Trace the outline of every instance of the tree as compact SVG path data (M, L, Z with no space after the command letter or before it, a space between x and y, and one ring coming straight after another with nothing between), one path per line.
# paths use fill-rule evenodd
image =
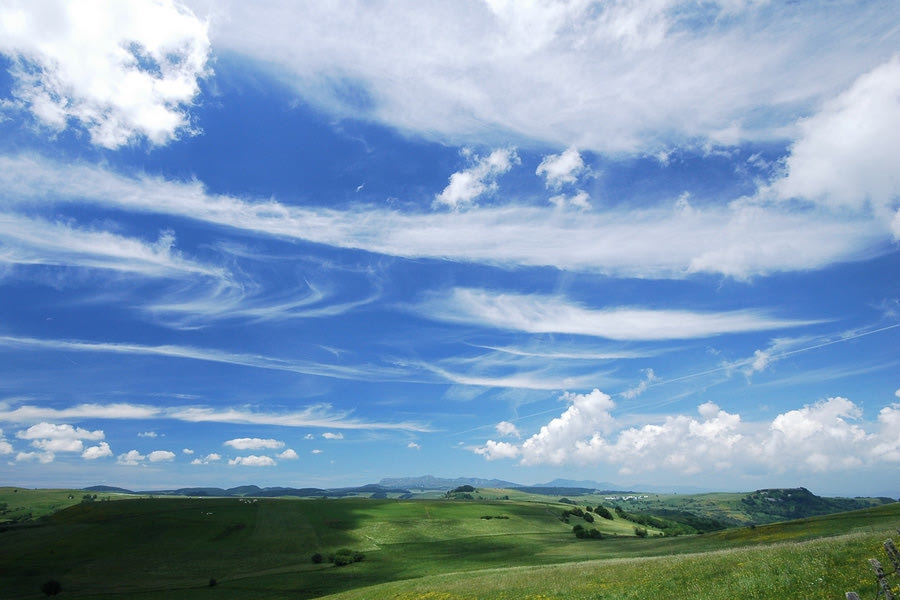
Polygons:
M648 536L648 532L646 528L635 526L634 528L634 532L637 537L641 538L645 538Z

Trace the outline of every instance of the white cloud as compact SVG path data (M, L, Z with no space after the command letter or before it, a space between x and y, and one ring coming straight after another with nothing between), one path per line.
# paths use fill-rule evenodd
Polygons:
M462 208L473 203L479 196L497 190L496 178L509 171L514 164L518 164L519 160L514 150L510 149L497 149L486 157L473 157L474 165L468 169L452 174L446 188L435 197L435 205L445 205L454 210Z
M144 432L138 433L138 437L155 438L159 435L154 431L146 431L148 432Z
M562 269L647 278L682 278L694 273L712 273L741 278L781 271L806 270L882 254L890 234L881 223L865 215L837 215L811 208L799 211L788 204L772 205L742 202L677 211L668 206L638 210L620 207L590 212L563 211L510 204L474 210L408 213L363 205L343 211L287 205L271 200L256 202L207 194L200 183L169 182L155 177L127 178L98 167L56 163L38 157L0 157L0 196L13 205L36 200L95 204L140 212L174 215L213 223L260 235L281 237L410 258L431 258L512 266L554 266Z
M672 414L659 421L631 427L619 427L611 413L614 406L609 397L596 390L588 395L568 394L569 408L520 444L490 440L472 450L488 459L519 459L522 465L607 464L628 475L662 470L689 475L727 471L735 472L812 473L837 472L900 462L900 440L895 433L900 421L900 403L881 409L876 423L863 423L861 408L846 398L835 397L777 415L771 422L745 422L739 414L729 413L710 401L698 407L699 417Z
M0 428L0 455L11 454L14 452L12 445L7 441L3 434L3 430Z
M83 442L79 439L36 439L30 443L34 447L51 453L64 452L75 452L79 453L83 451L84 447Z
M322 434L323 439L335 440L339 440L344 438L343 434L341 433L326 432Z
M627 390L620 395L627 399L632 399L637 397L643 393L649 386L659 379L654 373L653 369L648 368L644 371L645 375L645 378L632 388Z
M151 462L168 462L173 461L176 456L174 452L161 450L157 450L149 453L147 459Z
M590 197L588 193L583 191L579 191L574 195L570 196L563 194L550 197L548 201L558 209L564 209L567 207L573 207L582 211L586 211L591 209Z
M267 456L250 455L250 456L237 457L228 461L228 465L257 466L272 466L276 465L275 460Z
M311 440L315 439L315 436L313 434L309 433L310 434L306 434L304 437L305 440Z
M194 423L199 422L210 422L283 426L292 427L325 427L343 429L382 429L423 432L431 431L430 427L415 423L394 423L368 422L351 418L348 411L335 411L328 403L309 406L302 410L287 413L273 412L258 412L226 407L214 408L199 406L174 406L165 408L119 403L104 405L91 403L62 409L25 405L14 408L0 407L0 422L30 422L46 419L170 419ZM59 345L41 340L32 340L28 338L5 338L0 335L0 345L11 345L15 347L35 347L90 351L96 345L68 342L63 342ZM104 344L97 344L98 351L104 351ZM137 347L139 355L142 347Z
M900 180L896 175L900 168L900 58L896 56L857 79L849 89L825 104L819 112L799 123L800 137L794 144L786 161L786 176L773 184L774 190L783 198L797 197L821 204L832 209L871 210L890 227L891 220L895 219L900 198ZM899 238L895 227L894 238Z
M16 436L20 439L33 440L40 439L65 440L102 440L105 436L103 430L90 431L79 427L77 428L67 424L58 425L45 422L42 422L17 433Z
M513 423L506 421L502 421L495 426L498 435L506 437L520 437L520 433L517 427Z
M284 460L292 460L299 459L298 454L292 449L289 448L276 455L277 458Z
M282 371L343 379L374 380L393 380L405 375L405 379L410 378L407 371L388 366L348 366L283 359L261 355L237 354L214 349L172 345L150 346L143 345L44 339L10 336L0 336L0 346L31 349L92 352L118 354L172 357ZM337 427L354 428L353 421L347 421L333 425ZM314 426L319 425L326 426L324 420L318 421L312 420L306 425ZM412 424L396 424L397 428L416 427ZM135 406L121 404L122 409ZM137 410L154 411L151 407ZM388 428L394 427L388 424L381 424ZM319 414L322 419L328 418L323 414ZM175 411L168 411L174 417Z
M324 452L324 451L319 449L315 449L310 452L313 454L320 454Z
M195 453L194 450L188 448L184 448L183 450L182 448L182 453L186 455L192 455Z
M172 0L145 0L123 3L112 0L95 0L74 4L61 0L40 2L13 1L0 6L0 51L13 59L14 95L41 123L59 132L75 120L89 132L94 144L114 149L141 136L153 144L164 144L191 128L185 109L199 92L198 79L208 74L206 64L210 49L206 24Z
M580 174L584 171L585 167L583 160L577 149L572 146L559 155L549 155L544 158L535 171L536 174L545 178L546 186L555 189L560 187L564 184L574 184Z
M239 450L277 449L284 447L284 442L273 439L247 438L239 438L226 441L224 445L230 446Z
M42 455L36 455L43 462L51 462L55 454L60 452L79 453L84 451L84 440L94 441L103 439L105 435L102 430L91 431L66 424L57 425L45 422L41 422L17 433L16 437L20 439L31 440L31 446L44 451ZM32 459L31 455L25 455Z
M53 462L56 456L51 452L19 452L16 457L16 462L27 462L36 461L45 464Z
M484 456L488 460L510 459L518 457L520 453L520 447L514 444L506 442L499 442L492 440L488 440L484 446L476 448L475 452Z
M147 458L145 455L141 455L138 451L133 449L124 454L120 454L117 458L117 463L122 465L135 466L143 462Z
M614 403L608 395L595 389L588 394L565 393L561 398L570 404L562 415L552 420L537 433L525 440L520 447L523 464L562 464L583 453L583 449L578 446L585 435L596 435L608 430L615 423L609 411L614 407Z
M223 458L217 453L212 453L202 458L197 458L192 460L191 463L193 465L203 465L219 461Z
M416 311L433 319L533 333L564 333L633 341L687 339L709 337L729 333L757 331L806 325L811 322L781 320L748 310L713 313L705 313L682 310L656 310L626 307L591 309L557 296L506 294L476 289L456 288L444 296L433 295L417 306Z
M11 264L36 265L54 265L108 270L135 274L150 277L188 278L200 275L209 277L219 285L230 286L229 275L225 270L214 266L201 264L185 258L176 250L174 233L168 230L160 232L157 241L150 242L100 230L85 230L68 223L53 222L7 213L0 213L0 234L4 239L4 251L0 256L0 262Z
M211 34L218 46L255 59L313 104L338 116L373 119L407 131L448 142L519 137L565 146L572 144L602 152L653 151L687 139L740 141L777 138L797 114L897 48L891 0L823 6L814 3L696 2L689 0L533 3L499 1L430 5L427 11L414 1L355 5L351 11L313 3L273 2L264 12L247 3L232 1L217 2L221 17L212 21Z
M895 396L899 398L900 398L900 390L899 388L896 392L895 390Z
M101 442L100 444L86 448L82 454L82 458L89 460L95 460L99 458L109 457L114 456L107 442Z
M407 444L407 448L414 450L419 450L422 448L421 447L418 443L414 442L410 442Z

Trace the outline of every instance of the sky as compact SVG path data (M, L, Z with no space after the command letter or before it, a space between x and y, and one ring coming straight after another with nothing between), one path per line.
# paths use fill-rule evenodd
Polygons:
M142 490L192 486L354 486L402 476L483 477L528 484L564 479L730 491L804 486L821 495L900 495L900 13L892 0L781 3L753 0L394 1L331 3L141 0L1 0L0 5L0 484L35 487L110 485Z

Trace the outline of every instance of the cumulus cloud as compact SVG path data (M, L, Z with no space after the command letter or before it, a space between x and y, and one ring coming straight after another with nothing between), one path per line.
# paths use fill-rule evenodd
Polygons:
M186 455L192 455L195 453L194 450L188 448L184 448L183 450L182 448L182 453Z
M191 128L187 109L199 91L198 80L208 74L207 62L210 49L206 23L172 0L143 0L125 3L103 0L74 4L61 0L34 2L13 0L0 7L0 51L14 61L10 70L14 80L14 96L39 122L55 131L62 131L75 122L88 131L94 144L107 148L116 148L140 137L156 145L164 144Z
M19 452L16 456L16 462L32 462L36 461L45 464L53 462L56 456L51 452Z
M276 455L278 459L289 460L294 460L299 458L298 454L292 449L289 448Z
M339 440L344 438L343 433L326 432L322 434L323 439L335 440Z
M89 460L94 460L100 458L109 457L114 456L107 442L101 442L100 444L86 448L82 454L82 458Z
M284 447L284 442L273 439L247 438L238 438L224 442L224 445L233 447L238 450L278 449Z
M149 453L147 459L151 462L170 462L174 460L175 456L175 452L161 450L157 450Z
M159 435L154 431L146 431L148 432L144 432L138 433L138 437L155 438Z
M3 434L3 430L0 428L0 455L7 454L12 454L14 451L12 446L6 439Z
M502 421L495 426L498 435L508 437L520 437L520 433L516 425L510 422L506 421Z
M323 450L318 449L314 449L310 452L313 454L320 454L324 452Z
M196 458L191 461L191 465L203 465L219 461L223 458L217 453L211 453L201 458Z
M897 216L897 208L900 197L900 180L895 176L900 168L900 58L896 56L857 79L850 88L825 104L820 111L799 123L800 137L792 146L790 155L786 160L786 176L774 183L773 188L782 198L802 198L833 209L872 210L889 228Z
M590 197L588 193L583 191L579 191L573 195L567 195L563 194L552 196L548 201L558 209L564 209L568 207L572 207L584 211L591 209Z
M229 465L253 466L257 467L260 466L272 466L276 465L276 461L270 457L266 456L249 455L247 456L237 457L228 461Z
M45 422L42 422L17 433L16 437L28 440L44 439L61 440L101 440L106 436L102 430L91 431L67 424L58 425Z
M120 454L117 458L117 463L122 465L135 466L143 462L146 458L146 456L141 454L136 450L132 449L126 453Z
M614 405L607 395L596 390L587 395L567 394L564 398L571 404L564 412L522 443L490 441L472 450L489 460L518 459L522 465L605 464L615 466L622 475L661 470L689 475L728 470L811 473L836 472L861 467L900 462L900 440L895 433L900 420L900 403L882 408L875 423L863 423L861 407L846 398L834 397L779 414L770 422L745 422L739 414L729 413L710 401L698 406L698 416L670 415L659 421L631 427L620 427L612 416Z
M558 155L549 155L545 157L536 169L536 174L545 178L545 183L548 188L558 188L565 184L574 184L585 168L583 160L577 149L571 147Z
M85 450L83 440L95 441L104 439L105 435L102 430L91 431L67 424L54 424L42 422L16 433L17 438L31 441L31 446L44 452L35 456L25 453L25 460L31 460L37 458L42 462L51 462L55 457L55 453L61 452L74 453L81 453Z
M414 442L410 442L407 444L407 448L414 450L419 450L422 448L421 447L418 443Z
M465 170L457 172L451 175L449 183L445 189L435 197L435 205L444 205L455 210L462 208L473 203L480 195L497 190L496 178L509 171L514 164L518 164L519 160L517 155L513 149L497 149L486 157L473 156L474 165Z

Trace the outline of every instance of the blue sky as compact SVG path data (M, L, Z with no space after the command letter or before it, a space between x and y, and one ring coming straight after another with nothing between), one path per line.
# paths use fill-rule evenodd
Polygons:
M343 486L413 475L496 477L527 484L563 478L729 490L801 485L831 495L900 494L895 475L900 464L900 163L900 16L891 2L771 3L762 1L554 2L363 3L340 7L282 2L12 2L0 2L0 483L41 487L107 484L141 489L194 485Z

